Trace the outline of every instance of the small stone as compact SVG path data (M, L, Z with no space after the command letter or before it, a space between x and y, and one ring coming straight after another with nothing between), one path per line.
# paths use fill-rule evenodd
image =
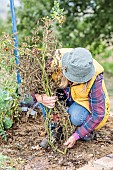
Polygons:
M96 168L100 168L106 170L113 170L113 154L111 157L111 154L108 158L108 154L106 157L101 157L103 158L97 159L97 160L93 162L94 167Z
M39 150L40 148L40 146L38 145L36 146L32 146L31 149L35 150Z

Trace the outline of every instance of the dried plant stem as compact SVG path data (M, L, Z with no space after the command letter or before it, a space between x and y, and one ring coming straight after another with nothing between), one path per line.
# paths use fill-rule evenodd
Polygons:
M62 151L56 147L55 148L55 144L54 146L53 143L49 141L50 146L56 151L64 155L67 153L67 148L64 149L64 151Z
M65 115L67 116L67 114L66 110L61 104L58 100L57 102L60 107L61 109L62 107L62 111L63 110ZM69 117L68 118L68 122L72 130L72 127Z
M52 96L52 89L51 82L54 84L49 77L48 73L47 71L48 67L46 67L46 63L47 59L54 59L54 55L53 55L56 49L56 44L53 27L52 23L55 21L47 21L45 25L44 26L43 36L42 43L42 47L40 51L39 52L36 43L32 46L32 50L31 49L22 49L14 47L14 44L13 46L9 40L6 44L10 44L13 48L18 50L18 51L26 56L26 60L25 58L23 58L24 62L28 63L28 67L25 63L25 65L22 63L23 68L19 65L18 64L17 69L21 71L24 75L24 77L23 77L25 81L23 86L27 86L28 90L30 90L32 91L30 87L30 83L27 82L29 82L33 83L34 82L40 81L41 90L41 94L42 92L49 96ZM56 113L60 114L59 111L59 109L60 107L62 109L60 111L64 114L59 116L60 122L60 124L63 128L63 132L65 133L64 138L65 136L65 140L67 140L69 134L68 131L68 126L72 127L67 113L63 105L58 101L56 106L54 109L50 109L46 108L46 113L45 128L49 138L49 143L52 148L58 152L64 154L66 154L67 150L67 148L64 149L64 151L60 150L57 146L56 147L52 140L52 132L51 128L52 122L52 114ZM28 59L29 61L30 59L30 63L32 63L31 68L29 65ZM35 77L38 79L35 81L32 78L32 76L35 80ZM37 74L39 73L39 77L35 75ZM36 54L35 52L31 51L34 50L36 50ZM34 61L37 63L39 64L35 64ZM59 107L59 108L57 108L57 104ZM25 70L24 71L24 66L25 66ZM56 84L54 87L56 88ZM51 53L50 54L50 55L47 54ZM29 70L30 67L31 70ZM35 76L33 77L34 74ZM33 58L33 62L32 60Z

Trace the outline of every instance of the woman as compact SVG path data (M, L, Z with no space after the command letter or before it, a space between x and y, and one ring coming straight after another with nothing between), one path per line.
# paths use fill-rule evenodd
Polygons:
M65 146L69 148L73 147L77 140L81 139L87 140L91 139L91 133L94 131L99 129L104 125L108 118L109 112L109 99L106 88L105 87L103 76L104 69L103 68L97 61L93 59L91 54L88 50L84 48L79 47L74 49L70 52L65 53L61 59L62 65L63 78L61 84L62 84L62 88L66 88L70 83L70 91L72 102L67 111L69 113L71 122L74 125L78 127L76 131L72 135L64 144ZM38 94L36 94L36 98L38 102L45 106L49 108L54 108L56 100L57 100L57 96L54 96L50 97L44 94L43 96ZM45 111L43 110L44 115L46 115Z

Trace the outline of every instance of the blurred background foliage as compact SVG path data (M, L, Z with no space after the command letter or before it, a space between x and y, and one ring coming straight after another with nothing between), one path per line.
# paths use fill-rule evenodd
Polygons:
M60 8L65 10L64 11L65 17L65 21L58 31L59 33L59 38L63 45L63 46L68 47L72 47L81 46L85 47L90 44L91 45L92 44L96 47L104 41L109 44L112 40L113 36L113 26L112 28L113 20L112 13L113 1L107 0L86 0L82 1L78 0L62 0L64 1L59 0ZM43 1L32 0L32 1L20 0L22 8L18 9L17 16L19 22L18 25L18 30L23 38L25 35L29 35L31 34L33 29L36 28L36 24L38 19L43 17L49 15L54 3L54 0L41 0Z
M112 13L113 1L107 0L83 0L85 1L79 0L59 0L60 7L64 9L65 19L65 21L62 27L58 30L59 34L59 38L62 42L64 47L81 46L87 47L86 46L95 42L98 42L95 46L95 48L97 44L97 46L104 41L109 44L112 40L113 36L113 26L112 28L113 20ZM20 39L26 36L32 34L33 29L35 29L37 24L37 20L44 17L45 16L49 15L52 8L54 4L54 0L43 0L39 1L35 0L30 1L24 0L20 0L20 4L21 8L16 9L17 14L16 14L19 36Z
M109 0L83 0L85 1L79 0L57 0L59 3L61 9L64 9L64 23L59 26L61 27L56 27L57 34L59 42L60 42L58 47L62 47L71 48L80 46L89 48L93 54L94 57L101 53L108 58L112 56L112 49L110 48L105 48L109 46L112 47L113 41L113 20L112 13L113 1ZM16 10L17 26L19 41L19 43L24 42L25 37L28 36L32 35L33 31L35 30L37 26L37 22L39 19L50 15L51 11L52 8L54 4L54 0L43 0L39 1L35 0L30 1L26 0L18 0L20 5L19 6ZM11 19L10 10L9 13L7 21L1 22L0 29L0 34L4 31L12 33L11 32ZM110 61L104 58L100 57L99 58L100 63L101 61L106 71L113 73L112 63L110 63L113 58L113 56ZM105 63L102 61L106 61Z

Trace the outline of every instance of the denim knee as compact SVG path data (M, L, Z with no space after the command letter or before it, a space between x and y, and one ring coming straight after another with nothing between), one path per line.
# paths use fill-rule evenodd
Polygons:
M72 124L76 126L80 126L83 122L82 123L82 118L80 116L76 116L75 113L71 113L70 116L70 120Z
M89 114L89 111L82 106L78 104L75 102L69 107L68 112L70 116L70 120L73 125L77 126L81 126L84 122Z

